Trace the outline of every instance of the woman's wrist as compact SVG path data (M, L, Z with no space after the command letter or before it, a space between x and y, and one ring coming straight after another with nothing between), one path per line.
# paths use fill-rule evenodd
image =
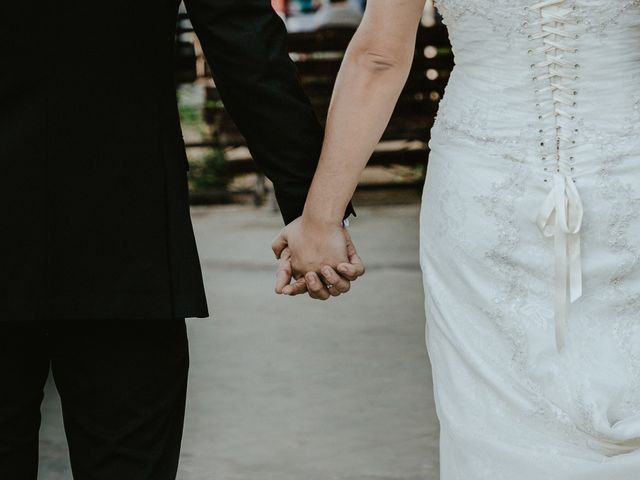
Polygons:
M336 215L331 213L329 209L317 212L311 209L305 208L302 217L303 224L307 227L316 230L325 230L329 228L342 227L343 225L343 214Z
M322 228L326 228L332 226L343 226L343 219L349 203L350 195L343 200L344 195L340 193L341 189L335 190L323 185L325 182L314 179L303 210L303 216L308 224Z

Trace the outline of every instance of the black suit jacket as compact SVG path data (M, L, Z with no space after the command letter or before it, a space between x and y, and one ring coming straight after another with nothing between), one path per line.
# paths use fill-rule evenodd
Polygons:
M187 163L176 103L173 52L178 0L22 0L3 2L0 11L0 187L4 244L2 252L0 319L207 317L208 310L188 206ZM287 53L285 27L266 0L188 0L186 4L225 105L247 139L255 161L273 182L285 222L300 216L321 147L322 130L298 81L297 73Z

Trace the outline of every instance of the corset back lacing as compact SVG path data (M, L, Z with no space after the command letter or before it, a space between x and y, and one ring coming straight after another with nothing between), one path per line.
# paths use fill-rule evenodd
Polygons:
M554 313L556 346L558 351L562 350L565 344L569 303L575 302L582 294L582 276L580 246L580 235L583 213L583 206L573 176L575 159L571 153L576 145L574 134L578 132L573 123L575 116L572 111L576 104L577 91L572 83L579 78L577 72L580 66L569 58L578 51L568 43L572 39L580 37L564 28L577 23L572 14L574 9L565 6L566 0L547 0L525 8L535 17L525 23L531 32L528 37L532 45L528 52L533 58L542 57L540 61L531 65L536 93L543 168L547 173L543 181L551 183L551 188L538 213L536 220L539 229L545 237L554 237L555 264L555 290Z

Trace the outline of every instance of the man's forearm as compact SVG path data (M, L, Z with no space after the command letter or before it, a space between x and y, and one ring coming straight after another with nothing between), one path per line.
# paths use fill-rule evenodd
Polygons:
M310 184L317 166L323 138L323 130L299 81L298 73L286 47L287 32L282 20L272 9L269 0L188 0L187 5L193 23L201 42L225 107L246 139L253 157L260 168L273 183L285 222L289 222L301 215Z

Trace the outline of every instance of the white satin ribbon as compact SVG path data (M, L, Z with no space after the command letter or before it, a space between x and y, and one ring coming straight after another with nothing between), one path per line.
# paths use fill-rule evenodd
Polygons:
M557 350L561 351L565 345L568 303L572 303L582 295L582 274L580 244L580 232L584 210L580 196L573 180L560 172L555 172L553 179L553 187L545 199L537 217L536 223L545 237L554 236L555 260L555 306L554 310L556 342Z

